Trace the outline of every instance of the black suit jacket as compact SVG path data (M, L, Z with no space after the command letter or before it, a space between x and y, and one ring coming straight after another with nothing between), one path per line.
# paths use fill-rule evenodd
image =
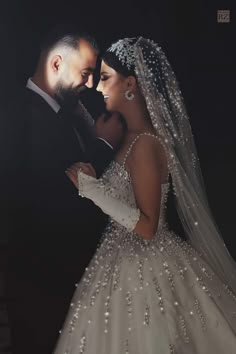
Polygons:
M41 311L45 311L45 320L54 314L47 313L51 301L61 298L61 304L57 306L57 311L62 314L56 316L58 320L51 330L54 334L51 338L52 342L58 330L57 326L61 326L67 310L68 302L74 290L74 285L80 278L94 252L102 230L106 221L106 217L92 202L84 198L80 198L76 189L68 178L65 173L66 168L78 161L91 161L96 169L99 176L112 157L113 152L102 140L96 139L92 140L75 116L71 117L62 117L55 113L42 97L30 90L24 89L17 94L4 111L2 116L1 143L1 176L2 200L1 205L2 219L2 229L7 236L9 248L8 296L11 303L16 304L12 313L13 320L20 306L25 306L22 322L22 327L31 317L30 326L34 320L26 304L32 302L32 297L36 297L35 301L41 302L43 296L45 301ZM74 130L77 129L87 148L87 153L83 153ZM35 331L32 336L37 343L37 335L43 323L35 318ZM24 305L17 301L22 297ZM45 339L49 346L50 338ZM16 337L20 330L16 328ZM21 326L16 320L16 326ZM46 351L43 346L40 350Z

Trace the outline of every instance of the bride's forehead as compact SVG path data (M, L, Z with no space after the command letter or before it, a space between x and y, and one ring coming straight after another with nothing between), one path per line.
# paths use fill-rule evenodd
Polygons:
M102 60L101 65L101 71L114 72L116 71L108 65Z

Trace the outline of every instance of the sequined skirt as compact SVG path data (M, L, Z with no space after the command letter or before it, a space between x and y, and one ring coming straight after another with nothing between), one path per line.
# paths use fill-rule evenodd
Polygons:
M125 228L111 220L104 233L100 244L83 277L77 287L65 322L54 353L59 354L76 354L80 353L95 354L165 354L169 353L190 354L221 354L225 353L232 354L236 352L236 298L212 271L204 260L189 244L178 237L165 226L160 227L155 238L149 241L144 240L139 236L133 233L129 233Z

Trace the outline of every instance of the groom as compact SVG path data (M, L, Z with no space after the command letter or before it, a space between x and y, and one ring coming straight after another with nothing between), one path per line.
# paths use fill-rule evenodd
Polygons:
M13 354L46 354L51 353L58 337L58 332L63 324L75 285L79 280L94 251L105 222L105 216L89 201L80 197L65 173L66 169L76 161L91 161L99 176L112 158L115 149L121 141L123 130L122 124L116 114L106 121L103 116L99 120L100 137L96 137L92 119L82 104L78 103L79 94L87 87L93 87L93 75L96 65L98 49L94 40L88 34L71 32L60 34L53 32L43 45L35 74L27 81L27 86L18 96L16 101L10 103L5 130L6 154L4 161L4 189L6 204L6 223L8 227L10 253L7 284L8 307L13 349Z

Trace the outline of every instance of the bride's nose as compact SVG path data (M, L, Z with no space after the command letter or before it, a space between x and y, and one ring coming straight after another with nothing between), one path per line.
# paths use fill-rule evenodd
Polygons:
M100 81L99 82L96 88L96 89L98 92L102 92Z

